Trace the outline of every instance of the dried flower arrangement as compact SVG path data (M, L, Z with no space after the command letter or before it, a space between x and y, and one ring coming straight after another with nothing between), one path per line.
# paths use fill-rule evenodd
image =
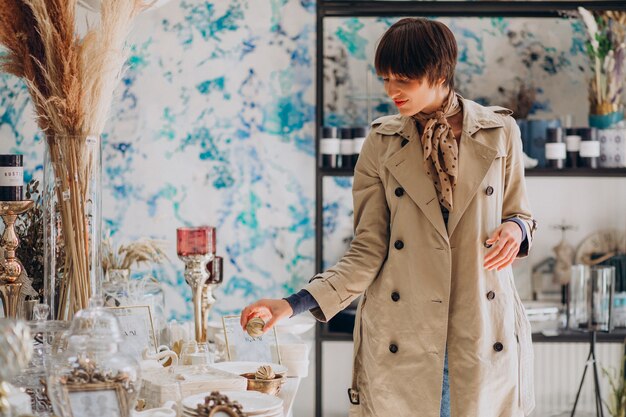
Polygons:
M164 249L165 242L162 241L144 238L116 248L112 242L111 236L103 241L102 250L102 266L105 273L109 270L116 269L130 269L134 266L138 266L144 263L161 263L168 259Z
M102 133L115 88L119 81L126 55L125 39L137 14L149 6L142 0L109 0L101 3L100 21L81 38L76 35L75 20L76 0L0 0L0 45L5 47L6 53L0 57L0 69L23 79L30 93L36 113L38 125L45 135L49 153L56 179L61 183L55 188L63 233L64 264L58 308L54 317L64 320L71 318L76 311L87 307L89 297L95 292L90 279L90 242L100 237L90 237L87 213L89 186L88 180L96 167L88 149L88 141Z
M612 113L620 110L623 88L626 81L626 11L613 11L591 12L579 6L579 17L583 22L587 32L587 53L590 59L593 72L593 77L590 83L589 95L590 101L590 113L601 115Z

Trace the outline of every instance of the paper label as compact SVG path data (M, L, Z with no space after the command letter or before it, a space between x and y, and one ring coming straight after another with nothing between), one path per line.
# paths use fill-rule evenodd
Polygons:
M24 184L23 167L0 167L0 186L10 187L11 186L23 186Z

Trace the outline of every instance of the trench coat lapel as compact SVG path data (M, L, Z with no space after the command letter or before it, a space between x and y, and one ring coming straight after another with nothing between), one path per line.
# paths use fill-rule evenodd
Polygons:
M423 163L423 151L413 119L408 117L404 119L402 127L396 132L409 141L407 144L385 161L385 166L404 189L409 197L413 200L443 238L447 241L448 236L441 212L433 182L427 175Z
M458 224L482 182L498 153L494 145L487 141L486 129L499 128L504 126L500 118L495 118L493 113L486 113L483 107L467 100L463 100L464 112L463 129L459 151L459 176L456 187L453 193L453 209L450 213L448 221L448 235L452 236Z
M450 213L448 221L448 232L451 237L470 202L477 192L479 187L487 173L498 152L494 149L478 141L474 138L467 134L464 134L460 142L459 159L459 177L457 180L457 185L453 193L453 209Z

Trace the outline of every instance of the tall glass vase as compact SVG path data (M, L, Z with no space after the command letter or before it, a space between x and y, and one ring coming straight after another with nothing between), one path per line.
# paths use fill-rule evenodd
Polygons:
M101 246L101 142L98 136L75 136L49 135L46 139L43 190L44 214L45 297L50 306L53 319L70 320L77 311L88 307L89 299L95 295L100 295L103 278L100 252Z

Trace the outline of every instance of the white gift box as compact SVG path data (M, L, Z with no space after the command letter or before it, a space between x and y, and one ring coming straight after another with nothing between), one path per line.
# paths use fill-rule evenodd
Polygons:
M182 398L192 395L216 390L239 391L247 391L247 379L243 377L207 366L177 366L168 368L146 370L142 376L141 398L145 399L147 408L158 407L168 401L176 401L177 393L177 385L180 384Z
M614 129L598 129L598 139L600 143L600 155L599 166L602 168L619 168L626 167L626 128L618 128Z

